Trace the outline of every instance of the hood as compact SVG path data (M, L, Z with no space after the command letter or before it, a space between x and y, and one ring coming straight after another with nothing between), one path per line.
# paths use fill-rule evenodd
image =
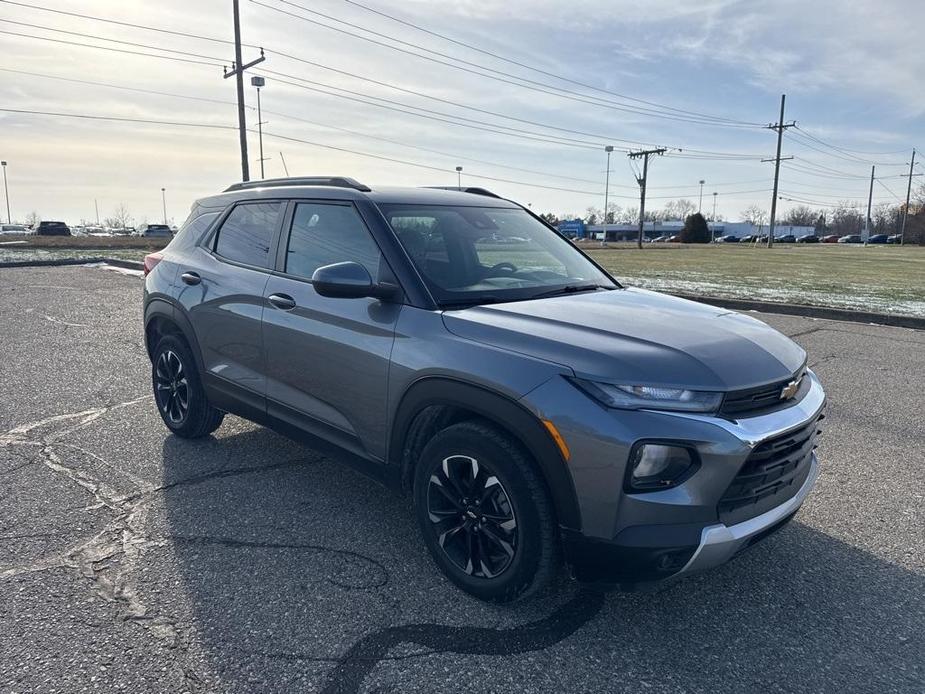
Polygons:
M753 387L789 377L805 363L806 353L787 337L758 320L745 315L637 288L571 294L537 300L480 306L443 313L446 329L461 337L570 367L577 377L629 384L645 384L707 390L732 390Z

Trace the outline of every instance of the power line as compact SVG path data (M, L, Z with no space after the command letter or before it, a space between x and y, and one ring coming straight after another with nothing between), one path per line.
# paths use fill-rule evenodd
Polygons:
M99 121L108 121L178 126L213 129L236 130L236 126L161 120L87 114L68 113L26 109L17 109L0 107L0 112L34 115L40 115L81 119Z
M101 46L47 37L38 36L3 30L0 30L0 34L8 35L45 41L62 44L85 48L89 48L132 55L157 58L192 64L204 65L217 68L221 66L221 62L207 62L200 60L155 54L119 48L105 46ZM164 49L155 48L155 50L168 50ZM172 51L170 52L181 53L178 51Z
M145 30L188 38L191 38L230 45L235 43L230 40L217 38L145 25L121 21L42 6L10 0L0 0L3 3L46 12L74 17L92 21L101 22L126 27ZM251 48L259 48L259 46L248 44L241 45Z
M383 17L440 39L520 67L589 89L639 103L668 110L688 113L699 117L757 126L764 125L759 123L752 123L680 109L600 88L574 79L550 72L453 38L444 34L439 33L373 8L354 0L343 0L347 3Z
M883 152L877 152L861 150L854 150L834 145L819 138L806 131L804 128L797 126L796 129L800 131L805 137L809 138L818 143L841 152L877 156L886 156L900 154L904 154L907 150L903 149Z
M704 119L685 115L674 115L604 100L519 76L474 63L391 37L311 9L287 0L277 0L282 3L331 20L405 45L473 67L477 70L402 48L314 20L265 3L258 0L250 0L253 4L314 25L319 26L392 50L454 69L522 88L582 103L611 109L623 112L683 122L727 127L746 128L759 127L752 124L741 124ZM483 70L494 74L476 71Z

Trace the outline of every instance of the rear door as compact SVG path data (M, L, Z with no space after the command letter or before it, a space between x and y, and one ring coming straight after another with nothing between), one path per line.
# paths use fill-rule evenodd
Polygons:
M195 261L179 267L176 283L181 288L178 298L187 310L201 349L207 386L219 405L225 396L252 406L261 412L265 411L264 395L266 387L261 321L265 303L265 288L275 260L284 203L277 201L239 202L227 212L210 239L190 257Z
M368 269L374 281L396 282L361 215L352 202L322 201L291 202L281 237L276 274L270 278L264 290L267 301L263 315L263 334L266 357L268 413L367 457L383 459L386 440L388 366L394 338L394 328L402 305L371 298L325 298L315 292L310 279L317 267L344 261L356 261Z

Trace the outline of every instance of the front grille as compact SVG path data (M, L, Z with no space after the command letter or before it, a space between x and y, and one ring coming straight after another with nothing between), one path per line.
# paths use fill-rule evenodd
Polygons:
M811 422L796 430L763 442L755 447L719 502L717 510L721 521L728 525L739 523L761 514L781 504L796 494L809 474L811 454L815 446L819 423L824 415L820 415Z
M811 384L802 371L791 377L769 384L747 389L732 391L725 395L720 410L721 415L732 417L739 417L746 414L753 414L792 404L802 399ZM781 399L782 390L792 381L801 379L800 387L797 393L793 398L786 400Z

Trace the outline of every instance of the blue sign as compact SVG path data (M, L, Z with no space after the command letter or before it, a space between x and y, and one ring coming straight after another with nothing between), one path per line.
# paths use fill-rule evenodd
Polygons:
M581 219L577 219L573 220L563 220L558 223L558 231L564 235L571 236L584 237L586 234L585 222Z

